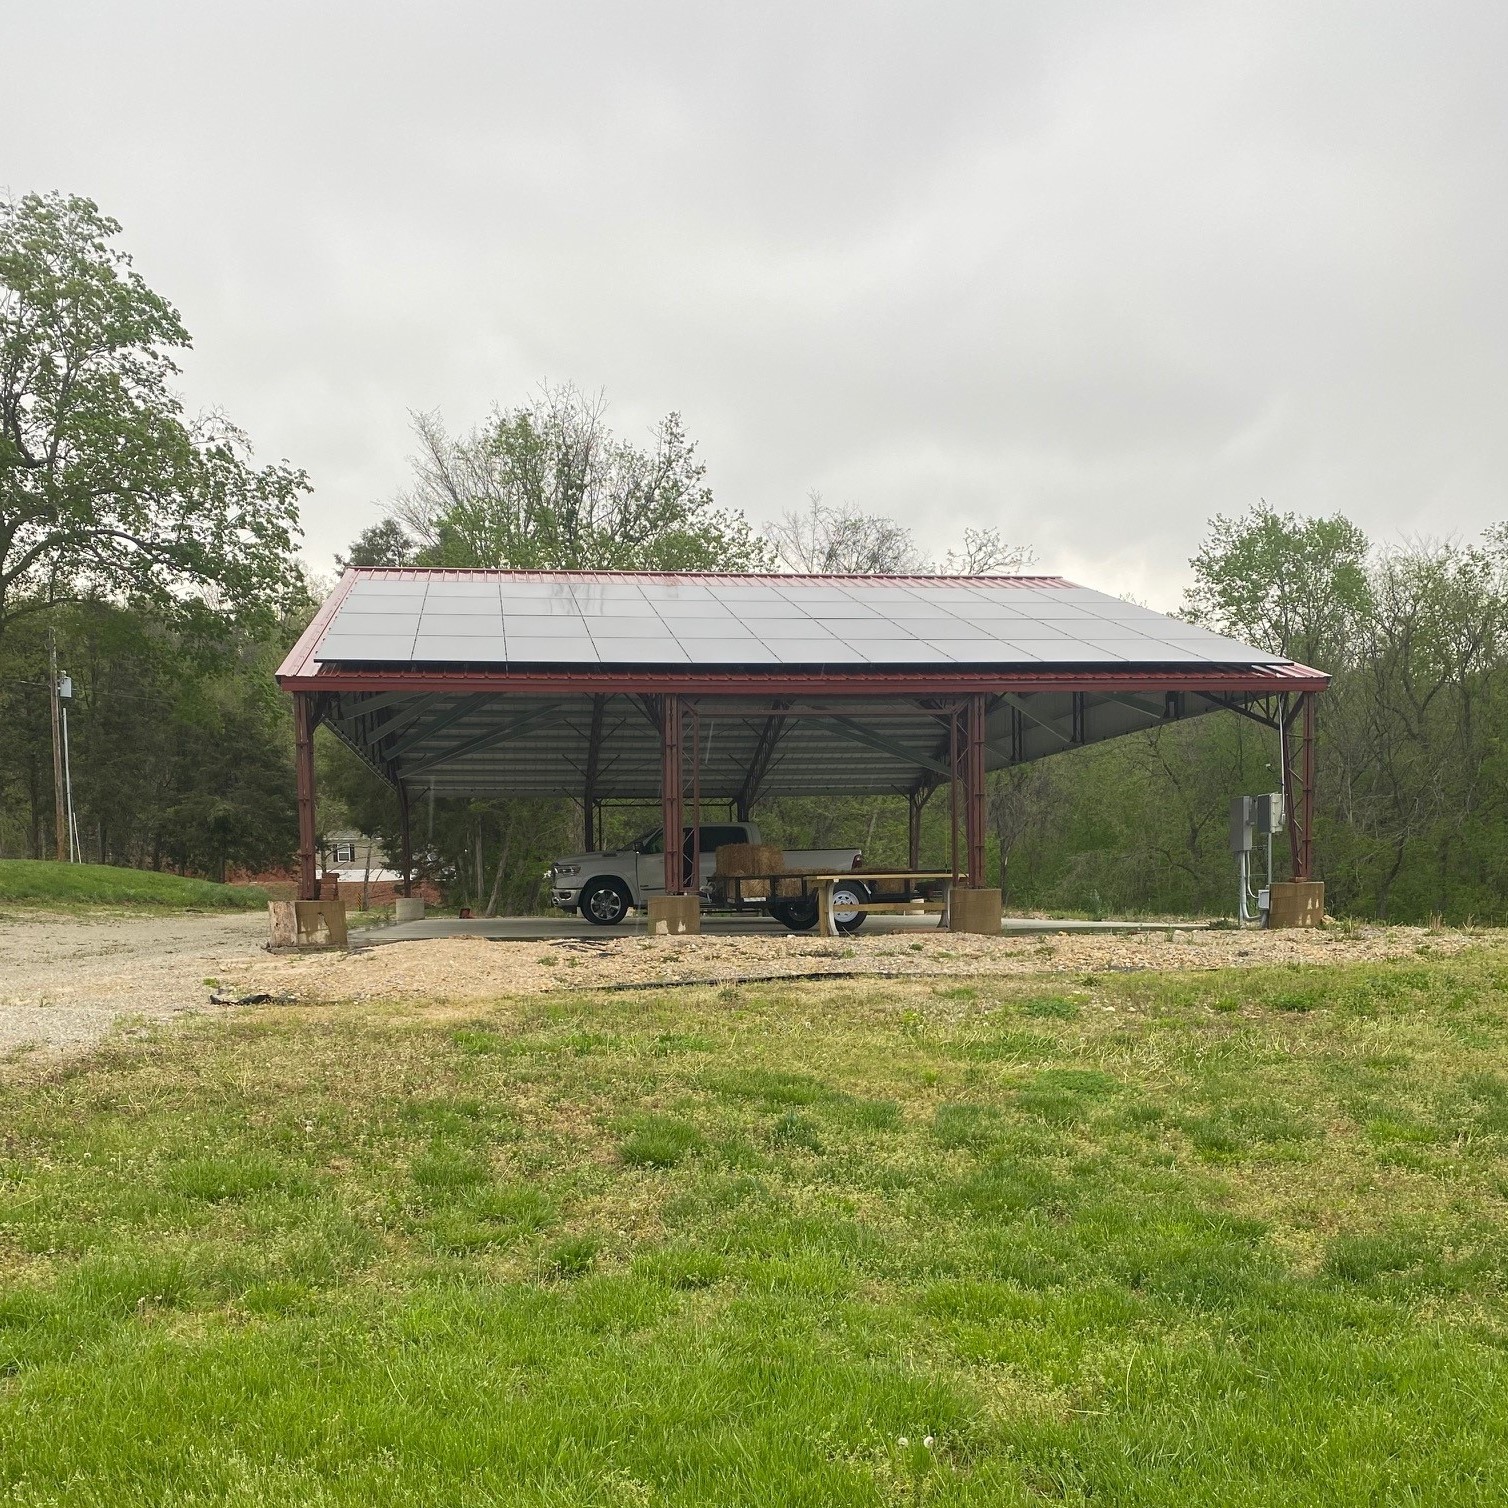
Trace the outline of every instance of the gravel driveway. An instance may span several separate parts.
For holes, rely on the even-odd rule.
[[[341,1001],[466,1001],[520,994],[818,975],[953,978],[1030,974],[1055,975],[1147,969],[1161,971],[1278,965],[1300,966],[1459,952],[1469,947],[1503,947],[1504,934],[1400,927],[1333,927],[1318,931],[1159,931],[1140,934],[976,937],[937,931],[828,940],[809,935],[574,938],[494,942],[480,936],[446,937],[338,952],[272,956],[265,951],[266,915],[100,918],[0,917],[0,1056],[28,1047],[64,1051],[88,1048],[124,1018],[166,1019],[185,1011],[210,1009],[211,978],[235,994],[265,992],[313,1005]]]
[[[0,919],[0,1055],[30,1046],[65,1050],[93,1045],[123,1016],[165,1019],[187,1009],[206,1008],[210,991],[203,980],[242,973],[261,952],[268,932],[265,912],[244,915],[77,918],[14,913]]]

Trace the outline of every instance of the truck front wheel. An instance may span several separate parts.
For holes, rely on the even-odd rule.
[[[580,911],[591,923],[601,926],[617,925],[622,922],[631,905],[631,895],[621,882],[613,879],[604,879],[591,883],[582,893],[580,899]]]

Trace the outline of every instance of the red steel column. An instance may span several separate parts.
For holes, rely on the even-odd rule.
[[[317,868],[314,759],[314,722],[311,693],[295,692],[294,699],[296,779],[299,836],[300,900],[318,900],[320,896]]]
[[[1300,828],[1302,820],[1300,809],[1298,771],[1293,744],[1293,730],[1299,711],[1287,693],[1281,699],[1278,719],[1279,727],[1279,747],[1287,831],[1290,850],[1290,879],[1299,878]]]
[[[700,843],[701,809],[700,770],[701,759],[700,714],[697,705],[693,700],[691,708],[692,734],[692,790],[690,891],[694,894],[700,892],[700,870],[701,854]]]
[[[959,807],[961,750],[960,742],[959,713],[956,705],[950,712],[949,768],[950,772],[949,808],[950,838],[950,868],[953,881],[957,882],[960,877],[959,854]]]
[[[986,793],[985,770],[985,697],[977,693],[969,697],[966,731],[967,744],[964,765],[966,813],[966,844],[969,887],[978,888],[984,886],[986,874]]]
[[[679,695],[668,692],[662,699],[662,822],[664,835],[665,889],[667,894],[678,895],[684,892],[682,769],[682,715]]]
[[[1291,877],[1295,882],[1313,878],[1313,855],[1316,737],[1316,692],[1298,693],[1297,707],[1285,702],[1280,720],[1282,725],[1283,777],[1291,856]]]
[[[1298,850],[1295,879],[1312,880],[1313,874],[1316,715],[1316,693],[1306,691],[1303,695],[1303,721],[1301,767],[1301,798],[1302,820],[1301,839]]]

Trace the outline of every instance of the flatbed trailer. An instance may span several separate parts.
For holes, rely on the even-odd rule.
[[[776,908],[783,906],[812,907],[818,935],[833,936],[856,929],[869,913],[940,916],[939,927],[947,927],[951,890],[956,878],[951,872],[897,869],[880,871],[794,872],[711,877],[706,909],[739,912],[759,911],[782,920]],[[858,884],[867,892],[859,904],[846,906],[841,895],[835,905],[835,891]],[[875,896],[870,892],[872,883],[883,883],[887,890],[899,884],[900,892]],[[795,894],[781,893],[793,884],[799,886]]]

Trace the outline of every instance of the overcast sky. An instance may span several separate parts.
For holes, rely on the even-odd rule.
[[[221,406],[250,433],[263,461],[286,456],[312,474],[305,552],[322,570],[405,480],[409,410],[437,408],[459,429],[550,379],[607,391],[615,426],[639,436],[665,410],[681,410],[720,500],[762,522],[812,491],[908,522],[939,552],[972,523],[1031,545],[1042,568],[1174,606],[1207,517],[1267,500],[1282,511],[1346,512],[1376,534],[1474,532],[1508,512],[1508,7],[1503,1],[1120,4],[636,4],[382,3],[0,0],[0,188],[83,192],[122,222],[140,271],[181,310],[197,344],[183,375],[189,407]]]

